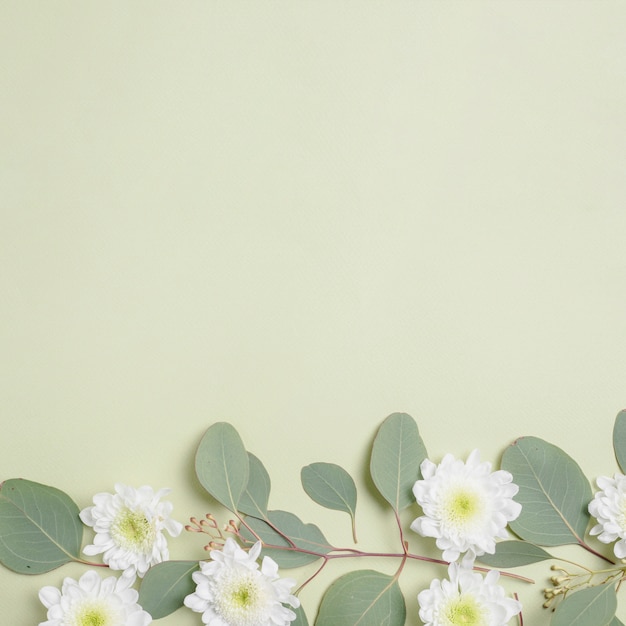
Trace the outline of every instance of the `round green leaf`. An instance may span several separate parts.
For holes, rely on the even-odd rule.
[[[68,495],[55,488],[23,479],[9,479],[0,485],[0,562],[13,571],[24,574],[38,574],[47,572],[73,560],[78,560],[83,532],[83,526],[80,520],[78,507]]]
[[[509,524],[511,529],[520,537],[533,543],[546,546],[553,546],[581,542],[589,520],[587,506],[592,497],[590,484],[575,461],[559,448],[541,439],[534,437],[522,437],[509,446],[503,454],[501,467],[513,474],[513,480],[519,487],[519,492],[514,498],[523,506],[520,516]]]
[[[154,619],[159,619],[170,614],[182,606],[185,597],[195,591],[196,586],[192,579],[193,572],[199,569],[199,561],[166,561],[151,567],[145,575],[141,583],[138,602],[144,610],[148,612]]]
[[[343,468],[336,464],[319,462],[303,467],[301,471],[301,479],[304,490],[313,500],[324,507],[349,513],[352,521],[353,535],[355,535],[355,529],[354,525],[357,495],[356,487],[352,478]]]
[[[395,578],[372,570],[359,570],[343,575],[330,586],[322,600],[315,626],[382,626],[404,626],[406,618],[406,609],[403,595]]]
[[[280,546],[277,548],[263,548],[263,555],[267,555],[277,562],[280,567],[287,568],[301,567],[316,560],[333,549],[317,526],[303,523],[296,515],[285,511],[277,510],[268,512],[267,522],[253,517],[246,517],[246,523],[261,539],[264,545]],[[246,528],[242,525],[241,532],[245,539],[249,541],[256,541],[256,537]],[[296,546],[295,550],[285,536]]]
[[[249,472],[249,463],[248,454],[238,433],[232,425],[224,422],[218,422],[210,427],[206,432],[201,441],[196,454],[195,465],[196,473],[201,484],[218,502],[233,512],[237,511],[239,501],[248,484]]]
[[[380,427],[375,438],[373,445],[370,464],[370,472],[374,483],[383,497],[393,508],[397,512],[415,502],[412,492],[413,485],[420,477],[420,465],[427,455],[425,446],[419,434],[417,425],[414,419],[406,413],[394,413],[387,417]]]
[[[626,474],[626,409],[617,414],[614,426],[613,433],[613,443],[615,455],[619,466],[622,472]]]
[[[269,475],[262,463],[256,456],[248,452],[249,462],[249,477],[246,489],[240,498],[238,505],[238,511],[246,515],[262,518],[267,517],[267,508],[271,487],[271,483]]]
[[[615,587],[612,583],[588,588],[568,595],[557,607],[551,621],[551,626],[609,626],[616,612],[617,602]]]
[[[538,546],[524,541],[510,540],[496,543],[496,550],[494,554],[486,554],[476,557],[479,561],[492,568],[511,568],[530,564],[553,558],[550,554]]]
[[[296,619],[290,623],[290,626],[309,626],[308,620],[301,604],[298,608],[292,609],[296,614]]]

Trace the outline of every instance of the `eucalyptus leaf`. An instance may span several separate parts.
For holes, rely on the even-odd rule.
[[[59,489],[23,479],[8,479],[0,485],[0,562],[9,569],[21,574],[38,574],[47,572],[73,560],[79,560],[83,531],[83,526],[80,520],[78,507],[70,497]]]
[[[262,554],[269,556],[278,563],[279,567],[288,568],[299,567],[315,561],[333,549],[317,526],[303,523],[296,515],[285,511],[276,510],[268,512],[267,521],[252,517],[246,517],[245,522],[261,539],[264,545],[280,546],[277,548],[263,548]],[[241,526],[241,533],[247,541],[256,541],[256,538],[245,526]],[[303,551],[293,550],[293,546]],[[286,535],[290,540],[285,539]]]
[[[492,568],[511,568],[539,562],[553,558],[549,553],[538,546],[524,541],[509,540],[496,543],[496,550],[494,554],[483,554],[476,559]]]
[[[359,570],[343,575],[332,584],[326,592],[322,600],[315,626],[404,626],[406,618],[406,610],[404,598],[395,578],[373,570]]]
[[[613,432],[613,442],[614,450],[617,461],[622,473],[626,473],[626,410],[622,410],[617,416],[615,422]]]
[[[608,626],[624,626],[623,622],[616,617],[614,617],[608,624]]]
[[[292,609],[296,614],[296,619],[290,623],[290,626],[309,626],[309,623],[303,608],[301,604],[297,609]]]
[[[412,417],[404,413],[393,413],[386,418],[379,428],[374,440],[370,463],[370,472],[374,483],[383,497],[393,508],[397,512],[415,502],[412,492],[413,485],[420,477],[420,465],[427,455],[425,446],[420,436],[416,422]]]
[[[138,602],[144,610],[148,612],[154,619],[159,619],[168,615],[183,606],[184,597],[195,591],[196,586],[192,578],[193,572],[199,569],[199,561],[166,561],[151,567],[145,575],[141,583]]]
[[[567,595],[558,605],[550,622],[551,626],[609,626],[614,618],[617,606],[617,600],[614,584],[604,584],[575,592]]]
[[[559,448],[539,438],[533,437],[522,437],[517,440],[504,451],[501,467],[513,474],[513,480],[519,487],[519,493],[514,497],[522,506],[520,516],[509,524],[511,529],[521,538],[536,544],[547,546],[554,546],[581,542],[589,521],[587,506],[592,497],[590,484],[575,461]]]
[[[210,495],[232,512],[237,512],[239,501],[248,484],[249,472],[249,458],[239,434],[233,426],[224,422],[219,422],[212,425],[205,433],[200,443],[196,454],[195,463],[196,473],[200,482]]]
[[[238,503],[238,511],[246,515],[257,517],[262,519],[267,516],[267,510],[271,485],[269,474],[260,460],[254,455],[248,452],[249,464],[249,479],[245,491],[241,496]]]
[[[315,502],[327,508],[348,513],[352,521],[353,536],[356,543],[355,522],[355,516],[357,497],[356,485],[350,475],[341,467],[337,464],[317,462],[304,467],[301,471],[301,479],[304,490]]]

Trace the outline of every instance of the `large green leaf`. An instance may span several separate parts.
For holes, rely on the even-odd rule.
[[[277,562],[280,567],[287,568],[299,567],[319,559],[321,554],[326,554],[333,549],[317,526],[304,523],[295,515],[284,510],[269,511],[267,522],[253,517],[246,517],[245,521],[250,527],[261,539],[264,545],[281,546],[277,548],[264,548],[262,554],[269,556]],[[247,528],[242,526],[241,531],[243,536],[250,541],[255,541],[256,539]],[[284,536],[288,537],[296,548],[295,550]]]
[[[496,550],[494,554],[486,554],[476,557],[479,561],[492,568],[511,568],[531,564],[553,558],[550,554],[538,546],[524,541],[510,540],[496,543]]]
[[[267,517],[267,509],[271,487],[271,483],[269,475],[262,463],[256,456],[248,452],[249,462],[249,476],[248,483],[244,492],[239,499],[238,510],[243,514],[261,518]]]
[[[290,623],[290,626],[309,626],[309,623],[303,608],[301,604],[297,609],[292,609],[296,614],[296,619]]]
[[[313,500],[324,507],[345,512],[351,516],[353,535],[356,543],[355,522],[355,516],[357,497],[356,485],[350,475],[341,467],[337,464],[317,462],[304,467],[301,471],[301,479],[304,490]]]
[[[330,586],[323,598],[315,626],[405,626],[406,612],[404,598],[395,578],[372,570],[359,570],[343,575]]]
[[[196,473],[201,484],[217,501],[233,512],[237,510],[239,501],[248,484],[249,472],[249,458],[239,434],[232,425],[224,422],[219,422],[214,424],[207,430],[200,443],[196,454],[195,465]]]
[[[615,614],[617,602],[615,587],[612,583],[588,588],[570,594],[558,605],[550,622],[551,626],[609,626]]]
[[[425,446],[419,434],[417,425],[414,419],[406,413],[395,413],[388,416],[379,428],[373,444],[370,465],[370,472],[375,485],[383,497],[393,508],[397,512],[415,502],[412,492],[413,485],[420,477],[420,465],[427,455]]]
[[[519,492],[515,498],[522,506],[522,510],[518,518],[510,523],[510,527],[519,537],[536,544],[550,546],[581,542],[589,520],[587,506],[592,497],[590,484],[575,461],[559,448],[541,439],[534,437],[522,437],[517,440],[504,451],[501,467],[513,474],[513,480],[519,487]]]
[[[617,416],[615,422],[613,432],[613,443],[615,455],[619,466],[622,472],[626,474],[626,410],[622,410]]]
[[[24,574],[38,574],[47,572],[73,560],[79,560],[83,531],[83,526],[80,520],[78,507],[68,495],[55,488],[23,479],[9,479],[0,485],[0,562],[13,571]]]
[[[199,561],[166,561],[151,567],[145,575],[140,585],[138,603],[155,619],[159,619],[170,614],[182,606],[185,597],[195,591],[196,586],[192,579],[193,572],[199,569]]]

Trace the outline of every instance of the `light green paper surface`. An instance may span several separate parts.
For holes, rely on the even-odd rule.
[[[626,6],[612,2],[432,2],[124,3],[0,2],[0,480],[22,477],[59,487],[86,508],[96,492],[111,491],[115,482],[173,488],[174,515],[182,521],[212,511],[225,523],[231,516],[204,495],[193,474],[195,449],[208,425],[229,420],[272,477],[270,508],[287,509],[319,527],[336,545],[352,545],[348,515],[316,506],[300,487],[300,467],[315,462],[339,463],[356,479],[359,548],[375,551],[398,550],[394,521],[366,483],[370,444],[381,421],[395,410],[413,415],[433,461],[449,452],[464,457],[476,446],[493,462],[516,436],[536,435],[565,449],[591,478],[616,471],[611,438],[614,417],[626,404],[624,140]],[[22,577],[0,568],[1,623],[29,626],[46,620],[36,591],[86,571],[72,564],[40,577]],[[395,561],[331,564],[301,597],[312,623],[320,594],[342,573],[356,568],[395,572]],[[537,578],[536,586],[505,582],[525,602],[525,624],[545,624],[541,592],[550,573],[542,562],[523,571]],[[402,578],[409,623],[418,624],[416,594],[444,569],[408,564]],[[200,538],[189,534],[170,544],[173,558],[204,558]],[[200,615],[181,611],[156,623],[162,626],[200,626]],[[437,555],[431,543],[418,541],[407,527],[418,512],[415,506],[402,513],[411,547]],[[626,619],[623,597],[617,616]]]

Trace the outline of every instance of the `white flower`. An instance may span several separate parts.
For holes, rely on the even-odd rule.
[[[626,558],[626,476],[620,473],[615,473],[613,479],[603,476],[598,478],[596,482],[601,491],[597,492],[588,506],[589,513],[596,518],[599,523],[590,530],[590,535],[597,535],[600,541],[607,544],[617,541],[613,547],[615,555],[620,559]]]
[[[202,622],[208,626],[286,626],[296,618],[296,614],[282,604],[285,602],[296,609],[299,605],[299,600],[289,592],[296,583],[293,579],[282,579],[278,577],[278,566],[270,557],[264,556],[260,570],[257,562],[261,549],[261,543],[257,542],[247,554],[232,538],[227,538],[222,550],[210,551],[211,561],[201,563],[201,571],[193,573],[193,579],[197,586],[196,591],[185,598],[184,605],[202,614]]]
[[[512,483],[512,474],[503,470],[491,472],[491,462],[480,462],[478,450],[473,450],[465,463],[449,454],[445,455],[440,465],[436,465],[427,459],[421,463],[422,480],[418,480],[413,487],[413,492],[425,515],[413,521],[411,529],[423,536],[436,538],[436,544],[443,552],[443,558],[448,561],[456,561],[462,553],[467,553],[469,557],[495,552],[495,537],[507,538],[506,523],[518,518],[522,506],[511,498],[518,492],[518,486]]]
[[[146,626],[152,622],[152,617],[137,604],[138,592],[130,587],[133,581],[125,577],[116,578],[112,576],[103,580],[95,571],[89,570],[81,576],[78,581],[68,577],[64,579],[61,590],[51,586],[42,587],[38,596],[47,609],[47,621],[41,622],[38,626]]]
[[[81,511],[80,518],[87,525],[93,527],[96,533],[93,544],[85,546],[83,552],[88,555],[103,553],[103,560],[112,570],[124,570],[124,576],[131,577],[144,575],[150,566],[169,559],[169,554],[166,538],[161,531],[166,530],[173,537],[178,536],[182,530],[182,524],[169,518],[173,505],[169,502],[160,502],[160,498],[168,493],[170,489],[162,489],[155,493],[151,487],[143,486],[137,489],[121,484],[115,484],[115,494],[99,493],[93,497],[94,505]]]
[[[471,569],[471,564],[464,562],[463,564],[451,563],[448,569],[449,580],[433,580],[429,589],[423,591],[418,594],[418,602],[420,606],[419,615],[425,626],[505,626],[509,620],[521,611],[521,603],[511,598],[505,597],[505,590],[498,584],[499,572],[491,570],[485,577]]]

